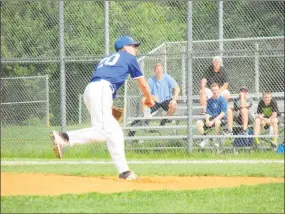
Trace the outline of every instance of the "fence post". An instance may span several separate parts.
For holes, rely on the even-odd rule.
[[[164,51],[164,70],[166,74],[168,73],[167,70],[167,43],[164,43],[164,48],[165,46]]]
[[[192,1],[188,1],[187,10],[187,44],[188,72],[188,85],[187,102],[188,122],[188,134],[187,138],[188,142],[188,151],[192,151],[193,147],[193,132],[192,128],[193,126],[192,122],[193,123],[192,98],[193,79],[192,76],[192,41],[193,43],[192,36]]]
[[[110,44],[109,41],[109,1],[104,1],[104,30],[105,46],[105,54],[106,56],[109,55],[109,49],[110,51],[109,44]]]
[[[62,131],[66,131],[66,88],[65,69],[65,53],[64,34],[64,2],[63,0],[59,0],[59,35],[60,41],[59,39],[60,45],[60,87],[61,113],[61,127]]]
[[[47,115],[47,127],[50,127],[50,121],[49,106],[49,77],[47,73],[46,78],[46,109],[47,113],[46,111]]]
[[[82,99],[83,95],[81,94],[79,94],[79,101],[78,116],[78,121],[80,125],[82,122]]]
[[[181,60],[182,70],[182,96],[185,97],[186,95],[186,57],[185,59],[186,47],[184,46],[182,46]]]
[[[221,0],[219,0],[218,5],[218,9],[219,25],[219,47],[220,55],[222,58],[223,54],[223,1]]]
[[[259,93],[259,47],[258,43],[255,43],[255,92],[258,93]]]
[[[126,127],[127,111],[128,99],[127,95],[128,96],[127,92],[128,84],[128,80],[126,80],[124,86],[124,107],[123,122],[123,127]]]

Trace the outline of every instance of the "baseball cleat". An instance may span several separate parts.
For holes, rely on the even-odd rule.
[[[50,134],[51,140],[53,141],[54,145],[54,149],[53,149],[55,154],[58,159],[59,157],[59,159],[63,157],[63,147],[68,145],[68,135],[66,133],[62,132],[52,131]]]
[[[138,176],[133,172],[129,171],[127,171],[123,172],[124,173],[119,174],[119,178],[121,179],[128,180],[137,180]]]

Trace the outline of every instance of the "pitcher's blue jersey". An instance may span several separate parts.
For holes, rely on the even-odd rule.
[[[106,80],[110,82],[114,90],[113,97],[114,98],[118,89],[123,85],[128,77],[129,73],[134,80],[143,76],[143,74],[138,64],[137,57],[131,54],[124,51],[120,51],[107,57],[102,59],[98,65],[93,73],[91,80],[91,82],[94,82],[99,80],[102,79]]]

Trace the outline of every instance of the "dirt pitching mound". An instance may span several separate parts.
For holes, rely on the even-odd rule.
[[[231,177],[209,176],[178,177],[176,176],[156,176],[150,177],[142,176],[136,181],[130,181],[120,180],[115,177],[85,177],[49,174],[19,173],[1,172],[1,196],[22,195],[44,195],[48,196],[64,194],[78,194],[91,192],[106,193],[123,192],[137,190],[143,191],[160,190],[189,190],[226,187],[234,187],[242,185],[250,185],[270,183],[276,182],[280,183],[284,183],[284,178],[256,177]]]

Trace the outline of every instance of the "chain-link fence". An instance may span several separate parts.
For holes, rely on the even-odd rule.
[[[97,62],[107,54],[114,51],[113,42],[121,35],[130,35],[142,43],[138,50],[138,60],[146,78],[153,74],[153,65],[158,62],[164,64],[164,71],[175,78],[181,89],[181,102],[172,123],[162,127],[157,125],[158,121],[153,119],[148,127],[144,127],[145,131],[139,130],[133,139],[127,136],[130,126],[129,122],[141,115],[140,100],[141,96],[134,80],[128,80],[126,86],[119,90],[115,105],[125,108],[125,117],[122,123],[126,136],[126,149],[147,151],[169,149],[168,152],[179,150],[189,151],[189,145],[193,146],[193,137],[196,133],[195,122],[200,111],[198,97],[200,80],[205,70],[210,64],[213,56],[222,55],[225,70],[229,76],[229,85],[232,95],[238,94],[240,85],[247,85],[251,94],[259,101],[261,91],[271,90],[279,101],[283,103],[284,97],[284,1],[124,1],[53,1],[1,0],[1,65],[2,69],[1,88],[1,154],[5,157],[44,157],[51,156],[48,132],[53,129],[74,129],[90,126],[90,120],[81,97]],[[15,86],[7,85],[7,78],[37,76],[48,75],[49,87],[46,89],[46,82],[24,83],[28,90],[23,90],[20,82],[9,81]],[[85,151],[92,156],[99,150],[106,151],[105,144],[92,144],[87,148],[83,147],[71,150],[75,155]],[[48,90],[48,102],[29,104],[6,105],[10,102],[25,102],[47,100],[46,90]],[[194,135],[189,136],[189,106],[192,110],[190,125]],[[187,102],[188,91],[194,96],[191,101]],[[283,138],[284,132],[281,126],[279,140]],[[189,88],[189,77],[192,82],[192,88]],[[188,46],[193,47],[189,52]],[[227,145],[231,146],[231,140]],[[50,127],[45,126],[48,122]]]
[[[2,112],[1,119],[1,126],[18,126],[27,125],[31,126],[44,125],[47,127],[49,126],[49,92],[48,75],[45,76],[19,77],[1,78],[1,87],[2,97],[1,108]]]

